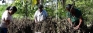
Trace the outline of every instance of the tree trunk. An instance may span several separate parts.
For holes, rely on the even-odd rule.
[[[60,0],[63,2],[61,2],[63,6],[64,9],[65,7],[66,0]]]

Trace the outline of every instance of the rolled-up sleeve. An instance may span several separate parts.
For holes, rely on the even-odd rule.
[[[71,17],[70,12],[67,12],[66,14],[67,18],[70,18]]]

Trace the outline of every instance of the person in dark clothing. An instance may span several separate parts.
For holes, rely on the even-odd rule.
[[[75,8],[74,7],[72,4],[68,4],[66,7],[67,13],[66,12],[67,16],[67,19],[70,24],[73,28],[75,30],[82,29],[84,24],[81,11]]]

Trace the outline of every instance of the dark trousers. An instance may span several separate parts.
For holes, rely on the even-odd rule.
[[[7,28],[0,28],[0,33],[7,33]]]

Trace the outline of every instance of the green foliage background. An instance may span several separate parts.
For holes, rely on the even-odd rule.
[[[15,0],[15,2],[12,2],[14,3],[10,5],[15,6],[19,9],[18,10],[15,14],[14,16],[13,14],[14,18],[24,18],[24,17],[26,13],[25,13],[27,10],[27,17],[32,18],[30,19],[34,19],[33,16],[36,10],[38,9],[37,6],[32,4],[32,0],[26,1],[28,0],[22,0],[24,1],[19,0]],[[77,8],[82,11],[82,13],[84,20],[86,23],[87,24],[92,24],[93,18],[93,0],[76,0],[75,3],[76,8]],[[58,15],[58,18],[66,18],[66,11],[64,7],[63,9],[63,6],[60,0],[58,0],[57,6],[57,10],[54,8],[56,8],[55,4],[53,4],[49,6],[45,7],[44,5],[44,8],[48,13],[49,16],[56,17],[56,13]],[[7,6],[8,5],[3,5],[2,7],[0,4],[0,18],[2,14]],[[74,3],[70,0],[66,0],[66,1],[65,5]],[[46,5],[46,0],[44,0],[43,6],[45,3]],[[51,0],[47,1],[50,2],[51,2]],[[56,12],[56,11],[57,11],[58,12]]]

